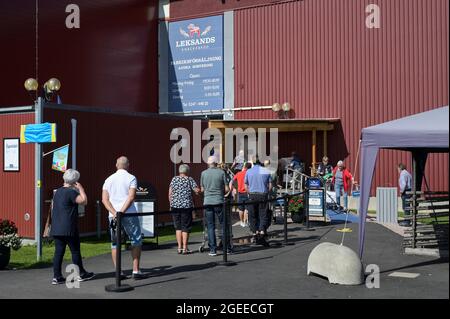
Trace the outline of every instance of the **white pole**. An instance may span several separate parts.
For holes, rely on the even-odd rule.
[[[41,225],[42,213],[42,149],[42,145],[39,143],[35,143],[35,239],[37,248],[37,252],[36,256],[38,261],[40,261],[42,257]],[[41,97],[39,97],[35,103],[35,123],[38,124],[42,123],[43,114],[43,101]]]
[[[342,239],[341,244],[342,246],[344,241],[345,235],[346,230],[347,232],[347,226],[346,228],[347,224],[348,216],[348,212],[347,210],[345,224],[344,226]]]
[[[286,193],[287,195],[288,191],[288,167],[286,167],[285,183]]]
[[[77,136],[76,138],[77,128],[77,120],[75,119],[71,119],[72,131],[72,168],[75,169],[76,169],[77,164],[76,161],[76,144]]]
[[[67,144],[58,148],[43,154],[42,157],[44,157],[61,149],[69,145],[70,144]]]

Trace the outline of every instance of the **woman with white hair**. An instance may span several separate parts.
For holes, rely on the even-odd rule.
[[[53,262],[53,266],[54,276],[52,282],[53,285],[61,284],[67,282],[62,275],[61,268],[67,244],[69,246],[72,256],[72,263],[79,267],[79,273],[76,281],[85,281],[94,277],[94,273],[86,271],[83,266],[80,248],[80,241],[78,227],[78,205],[87,205],[87,197],[83,187],[78,181],[80,177],[80,173],[73,169],[67,169],[63,176],[64,183],[62,187],[56,190],[53,198],[52,221],[50,235],[54,238],[55,250]]]
[[[168,194],[173,220],[176,233],[176,237],[178,245],[178,254],[190,254],[191,252],[188,248],[188,242],[189,236],[192,226],[193,201],[192,192],[199,194],[200,190],[193,178],[189,177],[189,166],[183,163],[179,168],[179,176],[174,176],[170,184]]]
[[[340,197],[343,192],[344,198],[344,208],[346,212],[348,209],[348,192],[353,181],[353,177],[349,170],[345,167],[344,163],[341,159],[337,164],[337,165],[333,170],[332,185],[333,183],[336,195],[336,201],[339,210],[341,210],[340,201]]]

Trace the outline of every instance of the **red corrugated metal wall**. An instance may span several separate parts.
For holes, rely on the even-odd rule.
[[[228,10],[232,10],[245,7],[262,5],[277,2],[284,2],[287,0],[244,0],[246,1],[238,0],[225,0],[227,1],[215,0],[211,1],[207,0],[170,0],[170,19],[183,19],[198,15],[212,14],[221,13]],[[300,1],[298,0],[290,0],[293,1]]]
[[[147,112],[158,112],[158,0],[46,0],[39,2],[38,70],[40,86],[51,77],[58,77],[62,84],[60,93],[63,103],[81,105],[95,105],[114,109]],[[0,79],[0,85],[7,94],[0,95],[0,107],[29,104],[30,100],[23,86],[24,81],[30,77],[35,77],[36,68],[35,25],[35,0],[22,0],[20,1],[0,1],[0,40],[2,47],[0,54],[0,67],[3,75]],[[66,27],[66,19],[69,15],[65,9],[70,4],[77,4],[80,10],[80,29]]]
[[[115,171],[115,159],[124,154],[130,161],[130,172],[136,176],[139,181],[149,182],[156,188],[158,197],[158,210],[168,210],[167,190],[174,171],[173,164],[170,160],[170,151],[172,144],[169,137],[172,129],[176,127],[184,127],[192,133],[192,121],[187,119],[156,116],[142,117],[130,115],[123,115],[50,109],[44,109],[45,121],[57,123],[58,141],[55,145],[46,145],[44,151],[46,152],[60,146],[71,143],[71,118],[77,119],[77,168],[80,172],[81,176],[80,182],[85,186],[89,201],[85,216],[80,219],[80,232],[94,232],[96,228],[96,221],[95,200],[101,200],[102,185],[105,179]],[[53,189],[62,186],[62,173],[51,170],[51,156],[45,158],[43,165],[44,169],[44,196],[49,199]],[[190,164],[192,176],[199,182],[200,171],[205,168],[205,164]],[[106,225],[106,212],[102,206],[102,216],[103,230]],[[206,127],[206,123],[202,124]]]
[[[352,0],[304,0],[235,11],[235,107],[266,105],[271,105],[275,102],[291,102],[294,118],[341,118],[341,125],[329,135],[330,157],[334,163],[343,156],[351,170],[355,170],[355,162],[360,134],[362,128],[448,104],[448,1],[444,0]],[[380,153],[374,181],[374,186],[397,185],[396,165],[400,160],[410,164],[410,156],[404,152],[384,150]],[[430,156],[427,171],[432,189],[448,189],[448,154]],[[381,29],[367,29],[365,7],[373,3],[381,7]],[[238,119],[271,118],[276,117],[271,110],[235,112]],[[321,142],[321,133],[317,139]]]
[[[25,124],[34,123],[34,113],[24,113],[8,114],[0,113],[0,138],[1,144],[0,167],[0,219],[9,219],[15,222],[18,227],[20,236],[29,237],[34,237],[34,154],[34,144],[20,144],[20,172],[4,172],[3,169],[3,138],[20,138],[20,125]],[[31,217],[27,222],[24,217],[27,212]]]

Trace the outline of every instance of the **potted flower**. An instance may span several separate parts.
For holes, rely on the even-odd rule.
[[[299,196],[295,196],[289,200],[288,205],[288,210],[291,215],[291,218],[293,222],[298,223],[302,223],[304,218],[304,207],[303,198]]]
[[[22,243],[20,238],[17,234],[18,230],[14,222],[8,220],[4,220],[0,219],[0,269],[3,269],[9,264],[11,248],[17,250],[20,248]]]

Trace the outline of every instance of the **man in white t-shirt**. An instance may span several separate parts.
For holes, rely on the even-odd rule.
[[[107,178],[103,186],[102,197],[102,202],[109,213],[109,218],[110,224],[114,224],[117,212],[125,213],[137,213],[134,201],[136,194],[137,182],[136,177],[128,173],[129,163],[127,158],[123,156],[117,159],[116,165],[117,171]],[[132,217],[121,218],[122,226],[131,241],[132,248],[131,252],[133,260],[133,270],[132,277],[135,279],[141,279],[145,277],[140,271],[139,265],[141,252],[142,240],[142,236],[139,219],[136,215]],[[114,231],[111,226],[112,253],[112,257],[114,265],[116,264],[116,245]],[[115,231],[119,231],[117,228]]]

